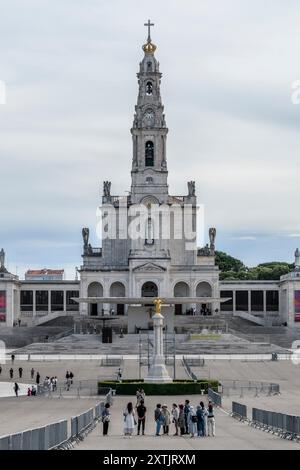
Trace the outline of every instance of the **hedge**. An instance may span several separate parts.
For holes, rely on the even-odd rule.
[[[143,388],[146,395],[179,395],[200,394],[203,389],[207,394],[208,388],[210,388],[217,390],[219,383],[217,380],[210,380],[208,381],[204,380],[192,381],[186,380],[176,381],[169,383],[147,383],[140,380],[123,380],[122,382],[114,381],[102,381],[98,383],[98,389],[108,387],[114,389],[118,395],[135,395],[138,388]]]

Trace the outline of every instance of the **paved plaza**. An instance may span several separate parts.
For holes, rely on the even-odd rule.
[[[280,449],[299,450],[300,446],[294,442],[282,440],[277,437],[250,427],[246,424],[237,421],[221,410],[215,410],[216,420],[216,438],[208,437],[204,438],[178,437],[172,436],[174,429],[172,425],[170,427],[170,436],[154,437],[155,425],[153,417],[154,410],[156,403],[167,404],[170,410],[173,402],[179,403],[183,403],[186,397],[181,396],[167,397],[146,397],[146,407],[148,407],[148,411],[145,436],[135,436],[128,438],[123,436],[123,411],[129,401],[134,401],[134,397],[118,397],[114,400],[114,404],[111,409],[112,415],[108,437],[102,437],[102,426],[98,425],[76,449],[81,450],[93,449],[110,450],[135,450],[139,449],[154,450],[187,450],[248,449],[254,450],[271,449],[275,450]],[[204,398],[201,396],[190,397],[192,404],[196,405]]]

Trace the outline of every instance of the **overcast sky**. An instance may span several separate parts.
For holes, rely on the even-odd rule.
[[[187,194],[186,182],[195,178],[199,203],[205,204],[205,224],[217,227],[217,248],[240,258],[249,265],[271,260],[293,261],[293,252],[300,243],[299,197],[300,107],[291,103],[292,83],[300,78],[299,41],[300,4],[298,0],[171,0],[144,2],[136,0],[0,0],[0,79],[6,82],[7,103],[0,106],[0,156],[1,160],[0,209],[0,246],[5,248],[10,269],[21,274],[29,267],[66,267],[69,277],[74,276],[74,266],[81,264],[81,227],[90,226],[93,246],[100,245],[95,234],[96,212],[103,180],[112,180],[112,194],[123,194],[130,188],[131,150],[130,132],[137,95],[136,73],[143,54],[141,47],[146,38],[146,29],[143,25],[150,17],[155,24],[151,37],[158,47],[156,53],[163,75],[161,91],[169,130],[167,151],[170,194]]]

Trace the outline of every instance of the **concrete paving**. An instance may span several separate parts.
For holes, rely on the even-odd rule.
[[[152,397],[146,397],[146,405],[148,408],[148,412],[145,436],[136,436],[129,438],[123,436],[123,411],[129,401],[134,401],[134,397],[116,397],[113,405],[111,409],[112,417],[108,437],[102,437],[102,425],[100,424],[88,435],[86,439],[74,448],[80,450],[94,449],[111,450],[138,450],[142,449],[149,450],[189,450],[246,449],[256,450],[271,449],[275,450],[279,449],[300,450],[300,445],[294,442],[281,440],[277,437],[250,427],[246,424],[236,421],[221,410],[215,410],[216,420],[216,438],[208,437],[204,438],[176,437],[173,436],[174,430],[173,424],[170,428],[170,436],[154,437],[155,427],[153,414],[156,403],[166,403],[170,408],[173,402],[182,403],[186,397],[181,396],[167,397]],[[193,396],[191,400],[193,404],[197,405],[203,397],[199,396]]]
[[[0,398],[0,436],[22,431],[52,423],[59,420],[68,419],[87,410],[91,407],[96,405],[100,401],[100,397],[96,398],[64,399],[52,399],[37,397],[21,397],[17,398]]]

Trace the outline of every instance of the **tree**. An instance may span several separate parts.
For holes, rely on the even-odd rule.
[[[245,267],[242,261],[231,256],[224,252],[218,251],[216,251],[215,257],[216,265],[218,265],[220,270],[225,272],[230,271],[237,273]]]

